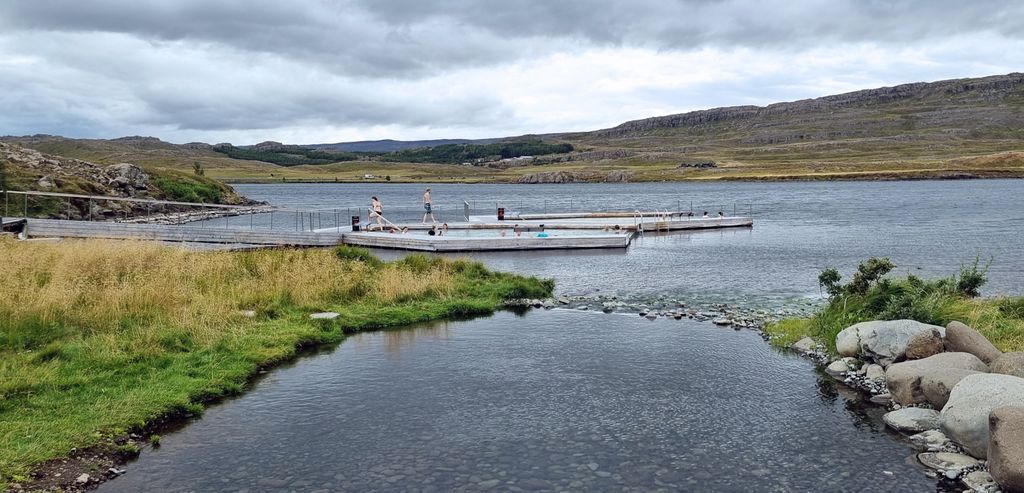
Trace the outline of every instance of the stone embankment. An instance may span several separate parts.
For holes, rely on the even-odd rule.
[[[1024,353],[1002,353],[979,332],[960,322],[952,322],[944,328],[909,320],[863,322],[844,329],[836,337],[837,358],[829,357],[818,342],[805,338],[793,345],[793,349],[827,363],[827,372],[840,381],[870,394],[872,402],[888,405],[891,411],[882,418],[886,425],[910,436],[910,440],[920,451],[918,458],[921,463],[948,480],[960,480],[969,491],[987,492],[1024,493]]]

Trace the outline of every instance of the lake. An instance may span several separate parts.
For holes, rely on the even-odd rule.
[[[541,491],[545,490],[706,491],[935,491],[936,485],[914,461],[910,444],[881,425],[882,408],[867,404],[802,359],[770,348],[755,332],[717,328],[709,323],[565,310],[538,310],[352,336],[337,346],[270,372],[245,395],[210,408],[204,417],[164,437],[160,449],[144,452],[123,477],[101,485],[100,491]],[[924,276],[947,275],[977,256],[992,260],[986,294],[1024,293],[1023,181],[530,185],[433,185],[433,195],[445,220],[461,215],[464,200],[481,212],[499,202],[521,210],[569,208],[636,209],[694,207],[697,211],[746,208],[756,220],[753,229],[646,235],[625,251],[474,253],[491,268],[556,278],[560,294],[609,294],[640,299],[665,297],[712,302],[784,304],[818,297],[816,276],[823,267],[837,266],[845,273],[871,255],[890,256],[902,271]],[[401,205],[409,217],[417,214],[421,185],[238,185],[242,195],[298,209],[359,207],[372,194],[380,197],[389,211]]]

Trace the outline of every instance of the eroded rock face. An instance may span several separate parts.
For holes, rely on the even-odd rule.
[[[973,354],[987,364],[991,363],[1002,354],[984,335],[970,327],[960,322],[955,321],[949,323],[946,328],[946,350],[956,352],[965,352]]]
[[[1011,353],[1005,353],[996,358],[990,365],[990,372],[1016,376],[1024,379],[1024,352],[1013,352]]]
[[[993,409],[1005,406],[1019,406],[1024,400],[1024,378],[998,374],[975,374],[964,377],[953,389],[948,401],[941,413],[940,424],[943,432],[973,456],[980,458],[987,457],[989,442],[989,415]]]
[[[907,346],[913,336],[921,332],[937,332],[940,338],[945,336],[945,328],[926,324],[911,320],[896,320],[894,321],[872,321],[859,323],[845,329],[838,334],[836,340],[837,351],[844,356],[856,356],[861,355],[866,359],[870,359],[885,367],[906,357]]]
[[[940,385],[947,385],[951,382],[958,382],[971,373],[987,372],[987,366],[974,355],[967,353],[954,353],[942,353],[920,360],[907,361],[891,365],[886,372],[886,380],[888,388],[895,401],[903,405],[927,402],[931,403],[923,388],[923,380],[928,376],[932,393],[937,393]],[[948,399],[948,393],[942,396],[942,405]],[[942,407],[933,403],[937,407]]]
[[[989,427],[990,439],[988,447],[988,463],[991,475],[1005,493],[1024,493],[1024,406],[1011,406],[999,407],[992,410],[989,416]]]

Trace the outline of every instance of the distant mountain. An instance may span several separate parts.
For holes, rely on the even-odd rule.
[[[302,146],[320,149],[354,152],[391,152],[409,149],[431,147],[449,144],[487,144],[496,142],[503,139],[497,138],[488,139],[444,139],[405,141],[386,139],[382,140],[366,141],[345,142],[329,144],[314,144]]]
[[[46,135],[0,138],[41,152],[105,164],[129,162],[149,168],[188,171],[199,164],[212,176],[225,179],[284,180],[362,180],[364,176],[388,176],[394,181],[494,181],[498,182],[583,181],[603,180],[664,181],[691,179],[867,179],[1024,177],[1024,74],[1013,73],[988,77],[912,83],[763,106],[733,106],[634,120],[610,128],[584,132],[485,139],[385,140],[302,145],[267,142],[238,148],[253,152],[228,156],[221,152],[226,144],[170,144],[151,137],[127,137],[109,140],[70,139]],[[533,156],[527,160],[480,160],[436,161],[432,164],[409,163],[422,153],[410,149],[433,148],[447,144],[487,144],[537,138],[550,145],[570,144],[572,151]],[[282,167],[281,155],[290,159],[308,158]],[[357,155],[353,152],[394,153],[386,156]],[[454,153],[460,149],[437,149],[437,153]],[[267,162],[272,153],[277,161]],[[469,161],[479,166],[460,165]]]

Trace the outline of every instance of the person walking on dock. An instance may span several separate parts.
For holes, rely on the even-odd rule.
[[[380,228],[383,232],[384,226],[382,220],[383,219],[382,212],[382,204],[379,199],[373,195],[371,205],[371,211],[369,215],[369,219],[373,219]]]
[[[433,215],[432,210],[432,206],[431,189],[427,188],[423,195],[423,203],[425,211],[422,222],[427,224],[427,217],[429,216],[431,220],[431,223],[436,223],[436,220]]]

